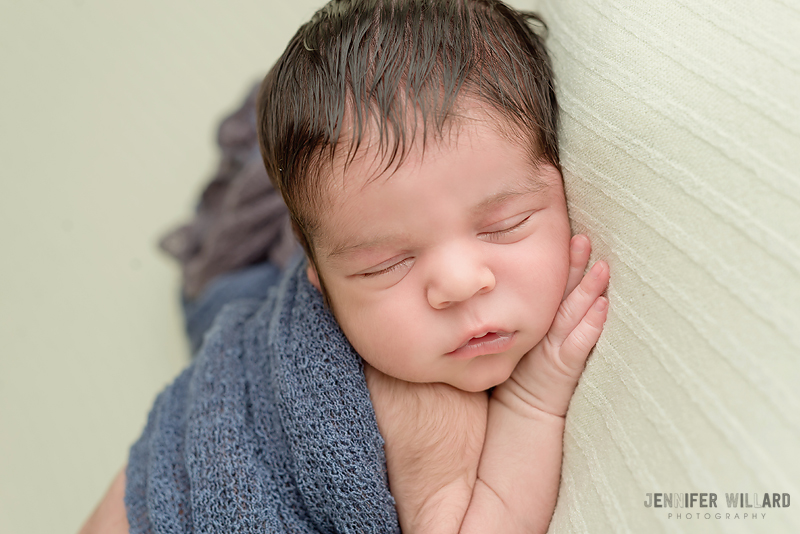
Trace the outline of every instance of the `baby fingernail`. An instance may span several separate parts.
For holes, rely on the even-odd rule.
[[[595,263],[592,268],[590,272],[590,273],[594,279],[599,278],[600,274],[602,270],[602,267],[600,263]]]
[[[608,301],[605,297],[601,297],[594,303],[593,307],[596,311],[601,312],[605,310],[608,305]]]

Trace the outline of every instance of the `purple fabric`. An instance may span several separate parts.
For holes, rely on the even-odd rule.
[[[283,269],[299,247],[293,236],[287,209],[279,193],[275,191],[266,173],[258,148],[255,119],[255,98],[257,89],[253,88],[238,109],[221,123],[218,132],[218,143],[222,154],[218,170],[203,192],[193,220],[171,232],[160,241],[161,248],[178,260],[182,266],[184,296],[190,300],[198,297],[211,280],[222,274],[267,261]]]

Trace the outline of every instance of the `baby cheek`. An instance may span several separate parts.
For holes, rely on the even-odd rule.
[[[392,365],[398,354],[403,354],[413,349],[423,330],[422,326],[413,320],[414,315],[402,299],[387,298],[382,300],[368,303],[363,302],[356,304],[348,318],[346,328],[343,324],[343,330],[359,354],[375,367],[386,371],[386,365]]]
[[[523,300],[528,312],[538,317],[540,322],[551,322],[560,304],[566,285],[569,267],[568,247],[551,247],[535,249],[506,262],[505,275],[508,281],[508,286]]]

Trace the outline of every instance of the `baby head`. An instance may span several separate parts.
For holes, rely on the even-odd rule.
[[[309,259],[308,278],[322,293],[349,341],[366,362],[387,374],[411,382],[443,382],[468,391],[485,390],[506,380],[522,356],[546,336],[567,285],[570,231],[557,150],[557,110],[549,61],[541,39],[528,25],[535,17],[517,12],[497,0],[333,0],[300,29],[263,82],[258,101],[259,137],[266,168],[289,208],[295,231]]]

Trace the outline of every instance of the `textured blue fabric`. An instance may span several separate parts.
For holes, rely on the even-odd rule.
[[[295,260],[265,300],[237,301],[225,307],[212,325],[195,360],[157,398],[142,436],[130,449],[125,500],[131,533],[236,532],[318,533],[399,532],[394,502],[388,488],[383,447],[363,374],[362,363],[304,274],[305,260]]]
[[[266,298],[270,289],[279,282],[281,272],[278,267],[270,263],[263,263],[218,276],[211,281],[201,295],[196,299],[188,299],[183,294],[181,298],[185,319],[186,332],[189,340],[192,355],[196,354],[200,349],[205,334],[210,328],[214,320],[224,306],[238,299],[253,299],[262,300]]]

